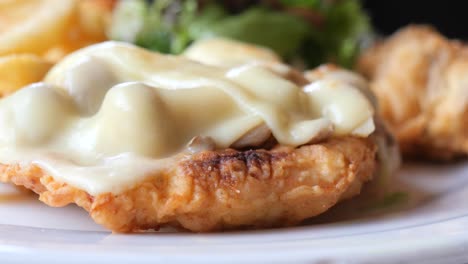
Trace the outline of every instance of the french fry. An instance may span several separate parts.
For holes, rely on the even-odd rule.
[[[78,5],[78,13],[79,25],[83,32],[87,35],[95,39],[101,40],[106,39],[106,34],[107,28],[111,21],[113,7],[116,1],[114,0],[81,0]]]
[[[106,40],[106,32],[115,0],[0,0],[0,97],[11,93],[30,83],[41,81],[52,65],[68,54],[83,47]]]
[[[66,33],[77,4],[75,0],[2,0],[0,3],[0,55],[19,53],[27,53],[42,54],[53,46],[57,45],[64,37]]]
[[[43,55],[46,59],[52,62],[56,62],[58,61],[68,54],[83,47],[107,40],[106,32],[111,19],[112,10],[115,0],[82,0],[78,2],[76,10],[71,17],[67,32],[58,44],[50,49]]]
[[[37,56],[30,54],[22,54],[20,55],[9,55],[0,57],[0,96],[4,96],[10,94],[26,85],[36,82],[41,81],[52,65],[52,64]]]

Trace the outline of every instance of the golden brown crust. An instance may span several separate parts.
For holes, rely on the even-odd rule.
[[[35,165],[1,165],[0,170],[0,181],[22,185],[40,194],[40,200],[51,206],[64,206],[70,203],[75,203],[87,210],[95,221],[114,231],[126,232],[156,229],[161,226],[181,227],[198,232],[237,228],[284,226],[296,224],[305,219],[323,212],[343,198],[347,198],[358,194],[363,183],[370,180],[375,169],[375,157],[376,147],[372,140],[349,137],[332,139],[322,144],[309,145],[294,149],[283,147],[278,147],[269,151],[263,150],[235,151],[231,149],[220,151],[207,151],[179,159],[172,169],[161,174],[152,176],[135,187],[117,195],[109,193],[98,195],[94,197],[84,191],[56,181]]]
[[[398,32],[387,40],[368,50],[360,59],[358,67],[361,72],[371,79],[370,85],[379,100],[381,114],[387,122],[399,141],[402,152],[407,156],[414,156],[434,158],[444,160],[459,156],[468,154],[468,74],[468,48],[457,41],[450,41],[446,39],[433,29],[425,26],[410,26]]]

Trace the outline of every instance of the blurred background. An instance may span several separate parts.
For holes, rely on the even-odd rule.
[[[363,0],[364,6],[369,13],[375,26],[379,33],[386,34],[391,34],[399,28],[410,23],[418,23],[431,24],[448,37],[455,38],[468,39],[468,1],[464,0],[457,0],[435,1],[431,0],[427,1],[405,0]]]

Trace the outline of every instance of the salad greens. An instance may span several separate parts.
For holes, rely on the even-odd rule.
[[[224,37],[261,45],[271,48],[287,61],[307,67],[312,67],[325,62],[333,62],[346,67],[351,67],[359,51],[360,39],[371,31],[368,19],[358,0],[287,0],[269,1],[236,1],[166,0],[146,1],[142,0],[128,1],[123,0],[117,5],[109,34],[112,39],[127,41],[149,49],[165,53],[177,54],[182,52],[191,43],[197,39],[209,37]],[[238,7],[240,2],[244,5]]]
[[[272,49],[282,56],[292,56],[297,49],[299,49],[307,34],[308,26],[298,18],[291,15],[274,12],[261,8],[254,7],[236,16],[229,16],[216,22],[215,21],[198,30],[198,34],[191,36],[195,39],[206,37],[220,36],[234,39],[250,43],[266,46]]]
[[[396,191],[398,192],[392,192],[387,194],[383,197],[382,198],[372,202],[363,208],[363,212],[368,212],[378,210],[390,209],[390,208],[404,205],[405,204],[409,201],[409,193],[400,191]]]

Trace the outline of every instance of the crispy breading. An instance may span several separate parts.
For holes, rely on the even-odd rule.
[[[371,179],[376,167],[376,146],[372,138],[343,137],[330,139],[323,143],[303,146],[295,149],[290,147],[278,146],[270,150],[257,150],[239,151],[231,149],[215,151],[206,151],[187,156],[182,155],[176,156],[171,170],[148,176],[146,180],[120,194],[106,193],[94,196],[67,184],[56,181],[36,165],[7,164],[0,166],[0,181],[22,185],[40,195],[40,200],[51,206],[64,206],[70,203],[75,203],[87,210],[95,221],[116,232],[127,232],[157,229],[162,226],[171,226],[199,232],[237,228],[288,226],[322,213],[342,199],[351,197],[358,194],[363,183]]]
[[[387,40],[383,41],[367,51],[360,59],[358,66],[359,70],[371,80],[370,86],[378,98],[380,105],[380,112],[399,142],[402,152],[408,157],[422,157],[446,160],[459,156],[468,155],[468,47],[460,42],[448,40],[433,29],[426,26],[410,26],[401,30]]]

